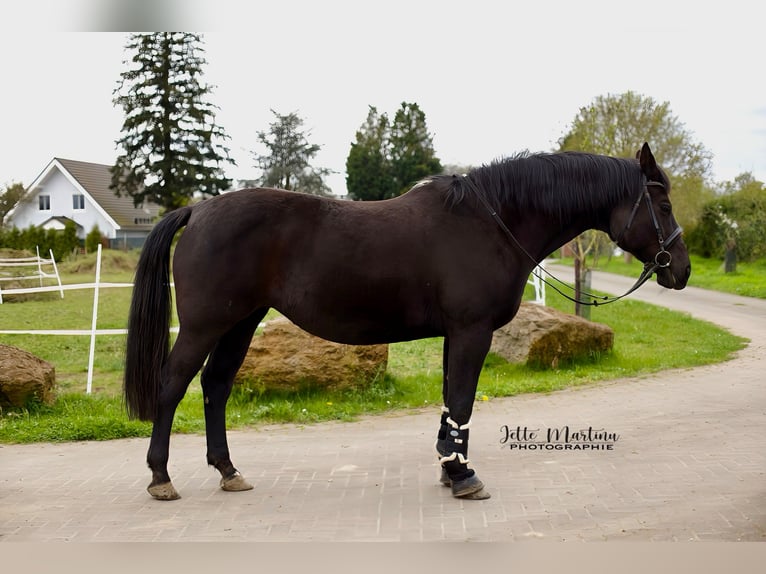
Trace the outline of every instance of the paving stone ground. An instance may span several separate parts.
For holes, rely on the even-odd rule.
[[[150,477],[144,463],[148,439],[62,444],[0,445],[0,541],[22,542],[37,541],[516,541],[520,540],[765,541],[766,532],[766,302],[693,289],[673,293],[648,284],[632,297],[683,310],[724,326],[753,341],[731,361],[710,367],[671,371],[543,395],[520,396],[477,403],[473,418],[470,459],[493,497],[484,501],[457,501],[438,481],[438,467],[433,446],[439,415],[436,406],[404,414],[368,417],[353,423],[331,423],[308,426],[279,425],[229,433],[233,461],[256,488],[250,492],[226,493],[218,489],[218,474],[206,465],[204,436],[174,435],[171,441],[170,473],[183,498],[173,502],[156,502],[144,491]],[[502,442],[505,428],[539,429],[538,440],[550,429],[594,429],[619,435],[611,450],[551,450],[539,443],[536,450],[512,450]],[[596,273],[593,288],[620,293],[631,280]]]

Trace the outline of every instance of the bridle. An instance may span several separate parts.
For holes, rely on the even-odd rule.
[[[634,204],[627,222],[625,226],[618,236],[616,242],[618,247],[625,233],[630,229],[642,200],[645,199],[650,216],[657,235],[660,249],[654,258],[654,269],[668,267],[672,260],[672,255],[666,250],[678,239],[684,230],[677,224],[675,230],[665,239],[658,221],[648,189],[649,186],[659,187],[665,190],[665,185],[661,182],[649,180],[644,176],[642,189]]]
[[[683,230],[678,224],[669,236],[665,238],[655,212],[648,188],[652,186],[666,188],[662,182],[649,180],[643,175],[643,183],[625,226],[618,236],[615,242],[618,246],[626,233],[632,225],[642,201],[645,200],[659,242],[659,250],[655,255],[653,261],[646,262],[640,276],[631,288],[622,295],[615,297],[601,296],[585,292],[580,294],[593,299],[589,302],[576,299],[563,292],[539,273],[541,271],[563,286],[569,289],[573,288],[553,275],[541,266],[536,261],[519,242],[481,192],[474,186],[470,186],[480,201],[489,212],[498,225],[509,238],[535,265],[532,273],[543,282],[568,300],[582,305],[599,306],[619,300],[632,293],[644,284],[658,269],[666,268],[671,264],[672,256],[668,249],[681,235]]]

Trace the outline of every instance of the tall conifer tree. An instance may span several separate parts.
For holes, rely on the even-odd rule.
[[[356,140],[352,145],[346,161],[346,184],[349,197],[355,200],[378,200],[392,198],[399,194],[399,190],[393,176],[391,167],[389,143],[390,133],[390,125],[386,113],[380,114],[374,106],[370,105],[367,120],[356,133]]]
[[[424,177],[440,173],[442,169],[441,164],[435,153],[432,136],[428,131],[425,114],[416,103],[403,102],[396,112],[391,126],[390,145],[391,165],[394,178],[398,187],[398,195],[406,192],[411,186]]]
[[[391,123],[385,113],[379,114],[375,107],[370,106],[367,119],[356,133],[356,141],[352,144],[346,163],[346,182],[349,198],[357,200],[380,200],[395,197],[405,192],[420,179],[442,172],[442,166],[434,150],[432,135],[428,132],[425,114],[416,103],[402,102]]]
[[[224,164],[234,164],[222,142],[229,139],[222,128],[215,123],[216,107],[206,100],[213,88],[200,81],[205,63],[201,37],[196,34],[163,32],[131,35],[126,49],[132,53],[114,91],[114,103],[124,108],[125,116],[120,139],[116,142],[123,150],[112,169],[112,188],[117,195],[130,195],[137,206],[146,201],[157,203],[167,211],[186,205],[195,194],[206,196],[216,195],[229,188],[231,182],[224,174]]]
[[[295,112],[284,115],[270,110],[277,120],[270,124],[268,132],[260,131],[256,135],[260,143],[267,149],[267,153],[263,154],[252,152],[256,167],[262,171],[262,175],[255,183],[267,187],[275,187],[317,195],[331,195],[329,187],[325,184],[325,178],[332,173],[330,169],[314,167],[312,163],[314,157],[321,149],[321,145],[308,143],[310,132],[302,130],[304,120]]]

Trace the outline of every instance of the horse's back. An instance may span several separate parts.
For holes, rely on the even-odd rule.
[[[392,338],[401,325],[413,325],[425,322],[423,307],[438,283],[429,275],[429,232],[423,227],[429,210],[442,208],[441,202],[415,193],[405,197],[378,202],[354,202],[270,189],[257,189],[233,192],[200,203],[195,208],[175,252],[174,269],[179,317],[205,324],[210,316],[227,322],[245,316],[257,308],[274,307],[308,330],[331,339]]]

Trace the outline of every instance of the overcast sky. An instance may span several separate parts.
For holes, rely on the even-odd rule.
[[[568,130],[579,109],[598,96],[632,91],[669,104],[673,113],[714,156],[714,179],[726,181],[747,170],[766,182],[766,73],[762,10],[752,1],[731,0],[713,5],[659,0],[622,2],[554,0],[525,2],[387,0],[383,2],[301,1],[246,2],[188,0],[163,12],[157,0],[149,1],[151,20],[142,19],[144,14],[122,14],[106,0],[28,0],[23,3],[2,3],[0,18],[6,24],[0,39],[0,184],[19,181],[28,186],[53,157],[113,164],[123,115],[112,103],[112,94],[122,69],[127,34],[91,30],[168,29],[203,30],[207,61],[204,80],[216,86],[209,101],[220,107],[216,120],[232,138],[227,143],[238,166],[226,171],[234,180],[257,177],[249,152],[257,147],[256,132],[268,129],[272,109],[280,113],[297,112],[305,121],[312,142],[323,146],[315,164],[339,172],[328,180],[335,193],[345,193],[344,165],[350,146],[371,105],[392,116],[402,101],[417,102],[425,113],[442,164],[479,164],[523,150],[549,151]]]

